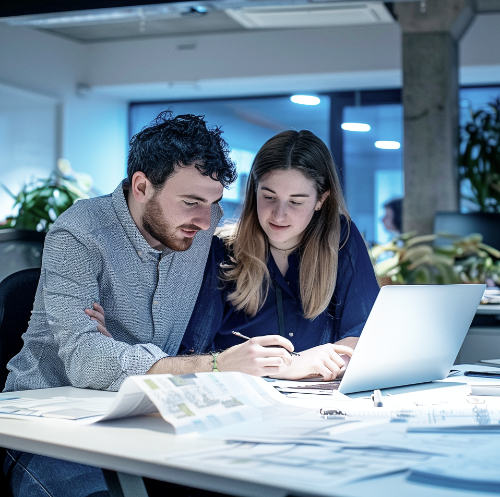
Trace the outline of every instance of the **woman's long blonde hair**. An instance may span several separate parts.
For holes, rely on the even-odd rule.
[[[304,130],[299,132],[290,130],[277,134],[263,145],[255,157],[247,183],[245,200],[241,217],[233,232],[223,238],[233,254],[231,261],[221,265],[223,281],[235,283],[235,289],[227,298],[235,308],[253,317],[262,306],[269,290],[270,276],[267,267],[269,248],[266,236],[260,225],[257,214],[257,187],[262,178],[274,170],[299,170],[309,179],[315,182],[318,201],[325,192],[330,192],[319,211],[315,211],[311,221],[302,236],[300,248],[300,294],[305,318],[313,319],[327,309],[333,294],[336,284],[340,235],[340,215],[344,215],[349,223],[349,218],[333,159],[326,145],[310,131]]]

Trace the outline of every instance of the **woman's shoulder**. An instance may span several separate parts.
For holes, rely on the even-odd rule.
[[[343,215],[340,215],[340,236],[339,249],[341,252],[344,248],[353,250],[361,245],[365,247],[366,246],[363,238],[356,225],[352,220]]]
[[[229,227],[223,227],[221,228],[217,228],[213,237],[212,236],[211,250],[211,254],[217,259],[221,262],[231,257],[232,253],[232,248],[231,250],[233,235],[234,231]]]

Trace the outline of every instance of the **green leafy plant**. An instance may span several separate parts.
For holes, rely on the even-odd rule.
[[[460,179],[470,187],[471,195],[463,194],[463,198],[471,202],[481,212],[500,212],[500,97],[488,104],[488,110],[471,111],[471,120],[461,128],[461,147],[459,155],[459,171]]]
[[[443,233],[415,237],[415,233],[405,233],[382,245],[375,245],[369,250],[380,284],[442,284],[467,283],[484,283],[489,280],[497,285],[500,281],[500,251],[483,243],[481,234],[472,234],[464,237]],[[446,239],[451,242],[445,245],[434,243],[439,239]]]
[[[35,179],[25,184],[21,190],[16,196],[3,184],[1,185],[14,200],[14,209],[18,212],[0,224],[0,229],[10,228],[25,229],[40,231],[48,231],[57,217],[63,212],[74,204],[77,199],[88,198],[92,192],[92,179],[88,174],[73,172],[68,161],[60,159],[54,172],[46,179]]]

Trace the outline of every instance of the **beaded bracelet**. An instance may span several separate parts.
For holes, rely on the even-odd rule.
[[[217,359],[220,353],[221,352],[214,352],[213,354],[212,352],[213,366],[212,372],[219,372],[218,368],[217,367]]]

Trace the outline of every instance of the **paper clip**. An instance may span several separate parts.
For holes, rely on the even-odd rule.
[[[345,419],[347,416],[347,414],[340,410],[336,409],[325,409],[321,408],[319,411],[319,415],[323,417],[325,419]]]

